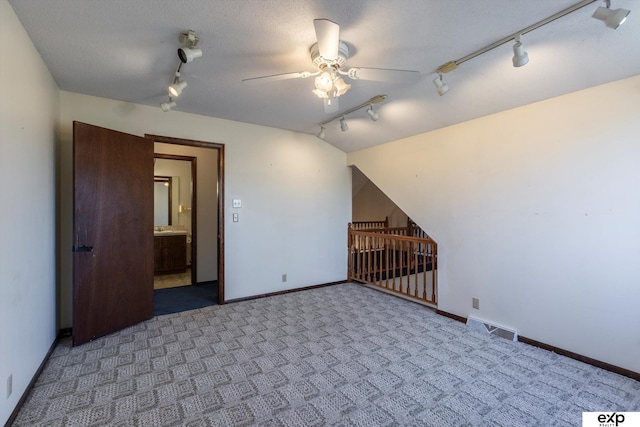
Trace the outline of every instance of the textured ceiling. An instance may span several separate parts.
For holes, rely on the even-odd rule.
[[[167,100],[166,89],[178,63],[179,34],[191,28],[199,36],[203,57],[184,65],[182,76],[188,83],[175,110],[314,134],[319,130],[318,124],[330,117],[324,113],[322,102],[311,93],[314,79],[297,79],[250,85],[241,83],[243,79],[274,74],[314,70],[307,50],[315,41],[313,19],[326,18],[340,24],[340,37],[352,50],[347,66],[417,70],[424,76],[418,83],[407,85],[351,80],[352,89],[340,98],[340,112],[357,105],[381,93],[389,96],[379,107],[381,119],[374,124],[363,111],[348,116],[349,132],[341,132],[337,121],[327,125],[326,141],[347,152],[380,144],[640,73],[640,3],[636,0],[612,0],[612,8],[622,7],[633,10],[625,24],[614,31],[590,17],[596,8],[605,4],[600,0],[523,36],[523,42],[531,60],[525,67],[515,68],[511,65],[512,41],[465,63],[444,77],[451,91],[439,98],[432,84],[436,68],[447,61],[458,59],[574,4],[578,0],[321,0],[313,1],[291,0],[9,0],[60,88],[69,91],[156,106]]]

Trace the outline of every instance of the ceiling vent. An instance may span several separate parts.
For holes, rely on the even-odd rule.
[[[495,335],[513,341],[517,341],[517,337],[518,335],[516,330],[502,326],[491,323],[473,316],[469,316],[466,323],[468,327],[475,331],[485,334]]]

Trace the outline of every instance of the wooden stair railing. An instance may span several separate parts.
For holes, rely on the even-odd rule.
[[[426,234],[418,227],[418,232],[413,226],[407,227],[370,229],[364,230],[355,230],[350,227],[348,231],[349,258],[348,265],[348,276],[349,280],[372,285],[388,292],[394,293],[424,303],[437,305],[437,243],[428,237],[416,237],[412,234]]]

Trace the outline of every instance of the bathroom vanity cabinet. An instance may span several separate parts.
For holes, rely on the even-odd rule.
[[[187,264],[186,249],[187,251],[186,234],[180,234],[176,235],[154,235],[154,274],[180,273],[186,271]]]

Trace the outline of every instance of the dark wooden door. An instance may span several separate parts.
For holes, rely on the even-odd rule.
[[[153,317],[153,142],[147,139],[74,121],[73,150],[74,223],[73,258],[73,344],[79,345]]]

